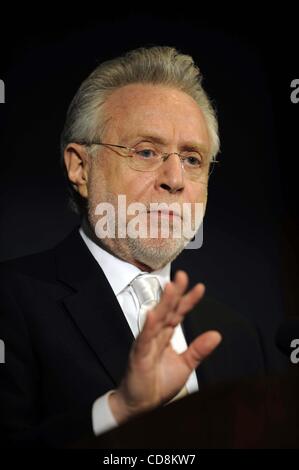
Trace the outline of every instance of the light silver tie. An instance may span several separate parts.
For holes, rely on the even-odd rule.
[[[147,312],[152,308],[159,302],[162,290],[161,289],[159,281],[157,277],[145,274],[146,275],[140,275],[133,280],[131,284],[138,299],[139,303],[138,323],[139,333],[140,333],[144,325],[146,318]],[[187,395],[189,393],[185,385],[178,394],[169,401],[170,403]]]
[[[139,303],[138,324],[139,331],[140,333],[145,323],[147,312],[156,305],[159,301],[161,293],[161,289],[159,281],[157,277],[145,274],[146,275],[140,275],[133,280],[131,284],[138,299]]]

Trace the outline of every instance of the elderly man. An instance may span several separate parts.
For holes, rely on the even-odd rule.
[[[215,113],[201,85],[201,76],[191,57],[166,46],[133,50],[122,57],[100,64],[80,87],[70,106],[62,136],[62,153],[73,206],[81,215],[82,225],[57,246],[43,253],[4,263],[1,269],[0,335],[5,344],[5,363],[1,367],[1,398],[3,433],[13,445],[61,445],[81,437],[104,432],[136,415],[172,401],[200,389],[204,384],[263,372],[263,358],[257,335],[246,321],[204,295],[204,285],[199,283],[188,291],[188,276],[184,271],[171,274],[171,264],[190,240],[183,230],[188,221],[196,234],[201,222],[196,215],[196,205],[200,205],[203,214],[206,206],[209,173],[219,147],[217,124]],[[138,230],[155,225],[156,233],[131,235],[134,212],[127,210],[125,219],[120,217],[119,196],[123,197],[126,209],[138,202]],[[108,206],[115,209],[115,217],[103,215]],[[187,204],[192,209],[188,212],[182,211]],[[110,231],[104,230],[103,218]],[[168,227],[167,237],[161,232]]]

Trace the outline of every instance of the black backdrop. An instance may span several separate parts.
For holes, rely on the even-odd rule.
[[[68,20],[59,18],[59,12],[41,11],[34,16],[10,15],[0,20],[8,26],[1,31],[0,78],[5,81],[6,103],[0,105],[1,158],[0,221],[0,261],[35,252],[54,245],[79,222],[68,208],[66,187],[59,162],[59,138],[68,104],[82,81],[98,63],[136,47],[147,45],[169,45],[193,56],[204,74],[204,86],[215,103],[219,115],[221,144],[220,162],[210,181],[208,208],[204,224],[204,244],[200,250],[186,250],[174,264],[187,270],[193,283],[198,279],[206,284],[207,292],[254,321],[267,342],[267,358],[271,366],[283,365],[283,359],[274,347],[274,334],[283,316],[297,314],[299,301],[297,284],[298,272],[298,222],[296,209],[297,181],[297,129],[299,106],[290,102],[290,82],[299,75],[296,51],[296,20],[290,11],[272,17],[273,12],[264,13],[241,6],[239,11],[223,16],[218,12],[217,18],[191,11],[153,10],[115,7],[115,11],[89,11],[88,20],[80,13]]]

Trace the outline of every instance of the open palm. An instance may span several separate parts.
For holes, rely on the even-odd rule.
[[[198,284],[186,293],[188,282],[188,275],[183,271],[178,271],[173,282],[167,284],[157,306],[148,312],[144,328],[134,343],[130,354],[127,372],[119,388],[113,396],[111,404],[112,410],[120,422],[134,415],[153,408],[170,400],[178,393],[185,384],[190,374],[200,363],[206,357],[214,350],[221,340],[220,334],[216,331],[209,331],[197,337],[184,352],[179,354],[172,349],[171,340],[175,328],[183,319],[186,314],[197,304],[204,294],[204,284]]]

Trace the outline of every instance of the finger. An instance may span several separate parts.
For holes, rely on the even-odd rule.
[[[174,327],[178,325],[182,320],[184,315],[187,313],[197,304],[204,294],[205,290],[205,286],[202,284],[198,284],[191,289],[185,296],[179,298],[177,305],[172,297],[174,295],[174,288],[172,282],[166,286],[165,291],[165,295],[162,303],[154,309],[157,323],[152,332],[155,336],[158,333],[159,329],[163,328],[163,326],[170,326]]]
[[[141,359],[151,354],[153,359],[160,358],[162,353],[166,347],[170,345],[170,341],[174,331],[173,327],[167,327],[161,328],[158,334],[154,335],[153,333],[154,311],[148,313],[148,316],[143,330],[137,338],[133,346],[134,354]]]
[[[199,283],[190,290],[186,295],[182,297],[177,307],[176,311],[171,314],[168,319],[168,325],[175,326],[181,322],[183,318],[189,311],[193,309],[196,304],[201,300],[204,295],[205,291],[205,287],[203,284]]]
[[[199,336],[191,343],[186,351],[181,354],[182,358],[190,370],[190,372],[198,366],[206,357],[210,355],[215,348],[219,345],[222,339],[221,334],[217,331],[209,331],[204,333]]]
[[[185,292],[188,286],[189,281],[188,276],[186,272],[182,270],[178,270],[175,275],[173,282],[175,284],[176,290],[178,296],[182,296]]]
[[[172,301],[173,309],[176,310],[178,305],[188,286],[189,281],[187,273],[184,271],[180,270],[176,272],[173,282],[172,280],[172,285],[174,286],[174,290],[172,296]]]
[[[182,298],[181,296],[187,287],[188,283],[188,275],[183,271],[177,271],[174,282],[167,283],[159,304],[152,310],[148,311],[147,316],[149,316],[150,312],[154,312],[154,317],[150,327],[145,324],[142,331],[149,329],[147,332],[151,338],[155,337],[164,326],[176,326],[182,319],[183,314],[190,310],[200,299],[203,295],[205,289],[203,284],[198,284],[187,294]],[[178,316],[175,312],[184,298],[183,306],[179,308]]]
[[[171,339],[175,330],[171,327],[165,327],[156,338],[156,347],[155,354],[159,361],[160,360],[162,355],[164,352],[166,348],[171,347]]]
[[[181,299],[178,312],[162,310],[157,313],[157,307],[147,313],[147,317],[151,317],[150,321],[146,321],[143,330],[141,339],[144,341],[143,348],[144,353],[149,351],[149,342],[155,338],[157,341],[157,347],[161,353],[169,344],[175,328],[182,320],[183,316],[191,310],[199,301],[203,297],[205,290],[205,286],[199,283]],[[173,292],[173,288],[171,285],[167,289],[166,295],[167,295],[165,302],[165,308],[171,308],[171,296]],[[160,321],[156,321],[159,312],[161,315]],[[163,332],[166,328],[168,333]],[[170,326],[172,330],[168,330]]]
[[[153,309],[147,312],[146,319],[142,330],[138,336],[133,344],[132,352],[133,351],[142,356],[149,354],[152,347],[153,341],[156,337],[155,329],[156,323],[155,315]]]
[[[155,311],[155,317],[157,324],[160,328],[163,323],[164,323],[167,316],[169,312],[171,312],[175,310],[178,303],[178,300],[176,292],[176,288],[173,282],[166,283],[166,285],[162,294],[160,301],[157,306],[152,310]]]
[[[157,320],[164,319],[167,313],[176,309],[182,296],[186,290],[188,285],[188,276],[186,272],[180,270],[176,272],[176,273],[173,281],[167,283],[161,296],[160,302],[156,308],[156,316]]]
[[[191,310],[203,297],[205,292],[205,285],[201,283],[197,283],[185,296],[183,296],[178,306],[176,313],[179,315],[183,315],[187,312]]]

